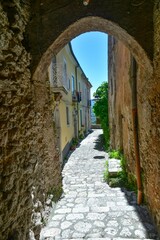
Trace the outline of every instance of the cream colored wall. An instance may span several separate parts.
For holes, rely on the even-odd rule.
[[[81,101],[79,104],[79,129],[81,132],[86,131],[88,131],[90,126],[89,118],[88,103],[87,85],[86,78],[85,80],[83,76],[82,77],[82,72],[79,68],[77,73],[78,79],[78,92],[79,90],[79,82],[80,84],[80,88],[82,100]],[[82,127],[81,125],[80,110],[82,110],[82,123],[84,126]]]
[[[67,88],[68,94],[63,96],[63,98],[62,98],[59,106],[60,116],[61,134],[61,151],[63,151],[66,145],[71,142],[71,141],[74,136],[74,128],[73,115],[72,96],[72,80],[71,76],[73,75],[75,79],[75,66],[69,56],[69,52],[67,51],[67,47],[64,47],[57,55],[57,65],[61,67],[64,60],[65,59],[67,66],[67,80],[70,79],[70,89],[68,89],[68,82],[67,84]],[[70,108],[69,109],[69,118],[70,122],[68,126],[67,124],[66,107]]]
[[[70,143],[70,142],[74,136],[73,117],[72,119],[72,109],[73,109],[71,104],[65,104],[67,103],[62,100],[61,101],[61,102],[59,106],[60,116],[61,133],[61,150],[62,152],[66,145],[66,144]],[[70,121],[68,126],[67,124],[66,109],[66,105],[69,109],[69,119]]]
[[[60,51],[57,55],[56,57],[57,71],[57,84],[60,88],[60,86],[64,86],[68,93],[62,92],[62,98],[60,101],[59,107],[60,123],[59,122],[60,130],[60,146],[61,151],[62,153],[65,148],[72,140],[75,136],[73,113],[76,109],[77,111],[78,109],[79,117],[77,117],[77,130],[79,125],[79,130],[79,131],[84,132],[84,130],[88,130],[88,126],[86,129],[85,122],[85,115],[86,113],[86,118],[88,122],[88,116],[87,99],[87,95],[88,94],[84,95],[84,89],[88,87],[87,86],[86,80],[82,76],[82,72],[80,68],[78,66],[77,71],[77,77],[76,74],[76,69],[77,63],[71,53],[70,49],[68,45]],[[74,76],[74,80],[75,90],[79,92],[80,91],[82,92],[82,100],[80,103],[74,102],[72,100],[72,76]],[[67,82],[64,82],[63,77],[63,65],[64,61],[66,62],[67,70]],[[70,108],[69,109],[69,117],[70,121],[67,125],[66,107]],[[49,73],[50,81],[51,83],[52,74],[52,68],[50,65],[49,69]],[[81,126],[80,111],[81,109],[83,118],[82,122],[84,126]],[[68,82],[70,79],[70,90]],[[80,90],[79,88],[79,82],[80,84]],[[77,83],[76,80],[76,76],[77,78]],[[52,87],[52,82],[51,85]],[[79,124],[78,123],[79,120]]]

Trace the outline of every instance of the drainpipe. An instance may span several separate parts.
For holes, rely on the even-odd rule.
[[[77,72],[78,66],[75,66],[75,70],[76,80],[76,91],[78,91],[78,79]],[[78,104],[78,100],[77,102],[77,113],[78,127],[78,131],[77,136],[78,138],[79,130],[79,113]]]
[[[138,190],[137,203],[140,204],[141,204],[142,200],[142,189],[141,172],[140,162],[139,145],[138,128],[138,119],[137,102],[137,65],[135,60],[132,56],[131,65],[131,79],[132,105],[132,114],[133,128],[134,146],[135,156],[136,166],[136,170],[137,186]]]

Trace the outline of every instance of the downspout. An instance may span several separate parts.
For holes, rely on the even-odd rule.
[[[78,91],[78,81],[77,72],[78,66],[75,66],[75,70],[76,80],[76,91]],[[77,112],[78,126],[78,133],[77,133],[79,136],[79,114],[78,103],[78,99],[77,102]],[[78,136],[77,135],[77,137],[78,137]]]
[[[132,114],[133,128],[134,146],[135,156],[136,166],[136,170],[137,186],[138,190],[137,203],[140,204],[141,204],[142,200],[142,189],[141,172],[140,162],[139,145],[138,128],[138,118],[137,101],[137,65],[135,60],[132,56],[131,63],[131,83],[132,101]]]

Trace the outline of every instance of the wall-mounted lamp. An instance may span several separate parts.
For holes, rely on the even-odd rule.
[[[83,5],[86,6],[89,4],[90,0],[83,0]]]

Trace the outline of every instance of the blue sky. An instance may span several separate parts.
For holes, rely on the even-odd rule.
[[[98,32],[89,32],[78,36],[78,37],[74,38],[71,42],[74,53],[82,68],[89,80],[93,86],[91,90],[91,97],[96,90],[101,84],[102,82],[107,81],[108,81],[108,35],[104,33]]]

